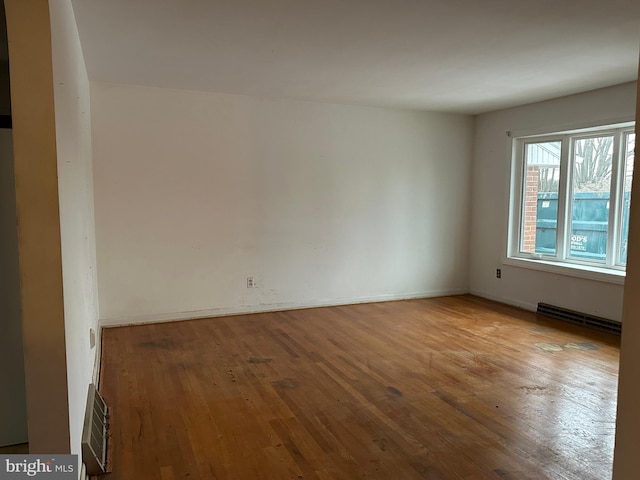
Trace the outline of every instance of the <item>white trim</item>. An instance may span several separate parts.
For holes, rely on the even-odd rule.
[[[627,144],[628,140],[631,135],[639,135],[636,131],[631,132],[622,132],[622,141],[621,146],[624,145],[624,148],[620,148],[621,162],[622,167],[618,173],[618,185],[619,189],[618,194],[618,219],[615,224],[621,229],[623,222],[624,204],[626,173],[628,167],[627,162],[631,156],[634,156],[634,153],[628,156]],[[621,234],[618,230],[615,241],[616,243],[614,265],[621,265],[620,261],[621,253],[622,253]],[[629,142],[635,146],[637,142]],[[628,249],[628,237],[627,239],[627,251]]]
[[[577,128],[549,133],[547,129],[542,133],[533,134],[529,132],[507,132],[511,146],[509,189],[505,256],[502,263],[517,266],[610,283],[624,284],[624,266],[617,264],[619,253],[619,230],[621,219],[621,190],[624,179],[621,172],[626,160],[622,155],[622,145],[634,122],[634,120],[612,124]],[[568,235],[572,230],[572,211],[574,163],[574,142],[595,136],[613,136],[613,141],[611,183],[609,195],[609,220],[607,228],[608,239],[605,262],[594,262],[571,257]],[[558,193],[555,254],[527,254],[521,251],[522,241],[522,230],[525,214],[524,210],[526,159],[525,146],[531,140],[533,144],[561,140],[560,173]]]
[[[573,154],[573,143],[570,137],[565,136],[562,138],[561,149],[559,178],[558,191],[556,225],[556,248],[554,257],[563,259],[567,258],[570,242],[566,242],[566,234],[571,231],[571,205],[573,178],[574,173],[571,167],[571,158]]]
[[[611,119],[597,120],[574,122],[566,124],[553,125],[532,129],[526,129],[509,131],[508,134],[513,139],[524,137],[544,137],[554,135],[578,134],[582,132],[603,130],[622,129],[633,127],[636,120],[634,116],[627,116]]]
[[[623,150],[623,144],[625,137],[625,131],[619,130],[615,132],[612,156],[612,167],[609,206],[609,218],[614,219],[608,223],[607,238],[608,236],[607,244],[606,261],[608,267],[614,267],[617,263],[617,253],[620,242],[619,234],[622,218],[619,214],[620,200],[620,196],[623,179],[620,174],[624,169],[625,163],[625,159],[622,154]]]
[[[520,229],[520,218],[517,223],[512,221],[516,211],[519,211],[522,200],[522,195],[513,195],[512,192],[517,191],[521,191],[521,186],[523,179],[523,174],[518,175],[518,165],[512,160],[516,158],[518,141],[511,136],[511,132],[507,132],[507,171],[509,172],[507,189],[504,193],[506,201],[502,204],[507,206],[505,216],[503,208],[503,232],[506,231],[507,235],[503,237],[503,251],[508,255],[512,250],[512,243],[514,238],[518,240]]]
[[[269,312],[355,304],[426,298],[442,296],[469,294],[469,289],[460,289],[438,290],[400,294],[392,294],[351,298],[337,299],[311,300],[307,302],[289,302],[253,305],[224,307],[192,311],[148,314],[125,317],[117,317],[101,319],[100,324],[101,328],[132,325],[188,320],[204,318]]]
[[[523,268],[547,272],[562,275],[621,285],[625,283],[626,273],[622,270],[615,270],[610,268],[600,267],[555,261],[551,261],[538,259],[532,259],[512,257],[507,257],[503,259],[503,264]]]

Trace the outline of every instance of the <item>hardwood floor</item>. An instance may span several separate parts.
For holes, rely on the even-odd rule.
[[[611,477],[615,420],[619,338],[566,324],[470,296],[462,296],[280,312],[108,329],[104,331],[101,391],[112,410],[112,470],[107,480],[240,479],[536,479],[599,480]]]

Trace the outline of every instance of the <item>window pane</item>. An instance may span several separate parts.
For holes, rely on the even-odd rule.
[[[556,255],[556,232],[558,213],[558,193],[560,170],[560,161],[561,141],[551,141],[553,142],[529,143],[525,144],[525,164],[523,196],[523,207],[520,238],[520,252]]]
[[[571,232],[569,240],[570,252],[571,257],[587,260],[604,261],[606,257],[609,213],[609,206],[613,152],[613,136],[600,136],[575,140],[573,147],[573,154],[572,158],[573,170]]]
[[[624,159],[623,195],[622,202],[620,233],[619,263],[626,264],[627,258],[628,229],[629,227],[629,211],[633,171],[634,161],[635,133],[630,133],[625,135],[625,141],[623,145]]]

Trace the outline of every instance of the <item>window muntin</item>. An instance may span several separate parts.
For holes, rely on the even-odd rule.
[[[624,162],[622,184],[622,200],[621,198],[622,207],[620,211],[621,218],[620,223],[621,227],[620,232],[617,263],[622,265],[626,264],[628,239],[629,221],[629,213],[632,179],[633,175],[634,157],[634,151],[636,140],[636,134],[632,132],[626,132],[624,138],[623,144]]]
[[[572,264],[584,268],[625,270],[628,229],[628,211],[634,155],[635,135],[631,124],[610,127],[514,138],[514,167],[512,171],[516,176],[512,181],[512,193],[508,250],[508,258],[548,261],[560,264]]]

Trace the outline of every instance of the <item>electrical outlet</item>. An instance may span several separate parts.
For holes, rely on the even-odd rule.
[[[250,277],[252,276],[248,277],[247,278],[247,288],[255,288],[254,277]]]
[[[496,269],[496,278],[500,279],[501,277],[501,269]]]

